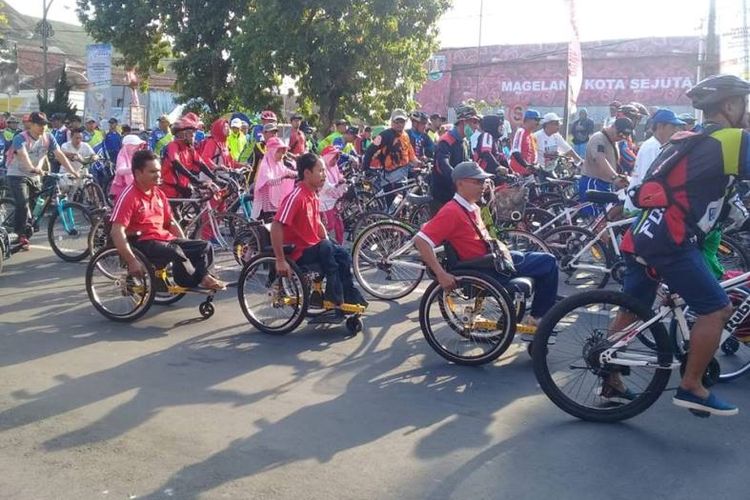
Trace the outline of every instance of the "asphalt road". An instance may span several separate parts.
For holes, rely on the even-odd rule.
[[[191,296],[171,307],[156,308],[131,326],[106,321],[90,305],[83,286],[85,265],[61,263],[48,249],[38,248],[11,258],[0,281],[0,499],[130,499],[134,498],[455,499],[664,499],[748,498],[747,459],[750,379],[744,378],[719,387],[721,394],[745,410],[738,417],[699,419],[671,405],[669,392],[647,412],[625,423],[607,426],[580,422],[561,412],[539,391],[523,346],[515,345],[495,364],[478,368],[452,366],[436,355],[422,338],[417,320],[418,292],[400,303],[372,303],[363,333],[350,339],[343,328],[304,328],[283,338],[256,333],[241,315],[234,290],[216,297],[217,314],[208,321],[198,321],[199,297]]]

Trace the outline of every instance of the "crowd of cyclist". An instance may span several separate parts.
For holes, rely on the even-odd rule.
[[[239,116],[217,119],[206,129],[199,117],[190,112],[171,123],[166,116],[160,117],[154,130],[146,138],[111,118],[105,134],[91,118],[81,127],[80,119],[30,113],[20,131],[16,117],[6,117],[3,134],[7,185],[18,207],[26,207],[40,184],[45,162],[53,173],[62,169],[77,178],[83,164],[102,159],[113,165],[107,189],[114,202],[113,240],[134,274],[140,272],[126,237],[135,228],[142,235],[136,246],[146,254],[175,261],[191,284],[219,290],[226,285],[211,274],[211,244],[191,242],[175,226],[168,199],[191,197],[193,188],[215,189],[220,182],[217,171],[247,168],[254,196],[252,217],[270,223],[270,237],[280,276],[289,272],[284,245],[295,245],[290,258],[300,263],[317,262],[326,278],[326,297],[336,305],[328,322],[342,321],[342,303],[368,304],[353,284],[350,254],[342,247],[344,232],[336,201],[344,195],[346,179],[341,165],[349,162],[365,173],[376,173],[386,185],[398,185],[417,173],[429,174],[432,218],[418,231],[414,244],[444,290],[456,287],[455,279],[434,256],[434,248],[448,241],[463,261],[495,252],[505,260],[509,275],[533,277],[536,291],[527,321],[532,329],[553,305],[558,294],[558,272],[555,257],[541,252],[515,253],[489,235],[478,206],[489,179],[532,176],[540,168],[566,155],[580,170],[578,190],[583,202],[587,191],[633,190],[653,176],[650,166],[664,161],[665,154],[679,155],[680,164],[663,181],[672,187],[669,206],[645,210],[624,239],[623,250],[628,253],[624,289],[630,295],[653,302],[656,281],[648,277],[647,267],[655,269],[672,290],[680,294],[698,316],[688,366],[674,403],[719,414],[736,414],[736,408],[708,392],[701,383],[701,375],[717,346],[717,335],[731,311],[728,298],[707,266],[702,244],[716,227],[736,180],[750,177],[750,136],[745,132],[750,84],[736,77],[720,76],[705,79],[687,93],[695,108],[703,110],[704,121],[696,125],[692,115],[678,116],[669,109],[648,109],[641,104],[613,102],[602,129],[597,132],[584,109],[571,126],[572,146],[560,132],[563,119],[556,114],[528,109],[514,132],[502,113],[481,116],[473,106],[458,106],[453,124],[438,114],[394,109],[388,127],[373,136],[372,127],[354,127],[346,120],[336,120],[334,129],[319,141],[301,114],[292,114],[288,138],[280,138],[278,118],[273,111],[261,112],[259,123],[253,125]],[[27,213],[17,209],[14,228],[21,246],[28,246]],[[602,390],[627,400],[629,391],[621,379]],[[650,138],[638,145],[632,135],[643,120]],[[705,139],[685,150],[681,141],[698,136]],[[646,209],[626,196],[626,211]]]

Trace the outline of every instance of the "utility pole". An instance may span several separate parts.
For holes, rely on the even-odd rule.
[[[43,93],[44,100],[48,102],[48,38],[54,35],[51,25],[47,21],[48,12],[54,0],[42,0],[43,4],[43,12],[42,21],[37,26],[37,32],[41,35],[42,39],[44,84]]]
[[[483,0],[480,0],[479,24],[478,37],[477,55],[476,76],[476,83],[475,100],[478,101],[479,99],[480,75],[481,75],[480,58],[482,39],[483,10]]]
[[[703,71],[702,78],[719,73],[720,71],[718,43],[719,39],[716,30],[716,0],[709,0],[709,10],[707,22],[707,35],[705,47],[705,58],[703,62]]]

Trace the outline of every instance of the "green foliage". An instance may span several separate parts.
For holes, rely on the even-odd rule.
[[[70,102],[69,97],[69,93],[73,86],[68,83],[65,69],[63,68],[59,78],[56,83],[54,93],[54,97],[50,100],[45,100],[43,96],[38,92],[37,97],[40,110],[49,116],[56,113],[63,113],[70,118],[77,113],[77,107]]]
[[[257,74],[293,75],[297,77],[297,89],[303,98],[311,98],[320,108],[321,120],[326,127],[339,116],[359,116],[374,121],[382,121],[394,106],[411,107],[410,97],[425,78],[425,62],[436,48],[436,22],[451,3],[447,0],[362,0],[355,2],[344,0],[311,0],[292,2],[281,0],[263,0],[248,14],[241,26],[238,55],[240,60],[250,59],[253,63],[237,66],[237,77],[241,88],[253,89],[258,87]]]
[[[86,30],[97,40],[112,43],[127,67],[136,67],[141,77],[160,69],[163,58],[172,55],[175,59],[173,67],[177,75],[176,89],[184,100],[201,97],[213,114],[244,107],[255,109],[281,109],[280,87],[285,75],[295,78],[302,113],[312,117],[313,103],[319,108],[321,125],[327,126],[339,116],[359,117],[372,122],[382,122],[394,106],[412,108],[411,96],[425,78],[425,62],[436,48],[437,21],[450,4],[449,0],[265,0],[129,0],[77,0],[79,16]]]

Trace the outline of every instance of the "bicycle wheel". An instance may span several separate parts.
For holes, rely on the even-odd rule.
[[[298,266],[289,260],[292,275],[288,278],[277,278],[275,258],[271,255],[265,254],[259,254],[243,267],[238,284],[238,299],[242,312],[250,323],[259,330],[265,333],[280,335],[286,334],[297,328],[304,318],[307,312],[309,291],[308,286],[302,278]]]
[[[717,255],[719,262],[725,270],[736,270],[744,273],[750,271],[750,258],[744,248],[742,243],[737,239],[729,235],[723,235],[718,250]]]
[[[430,220],[432,216],[432,212],[429,203],[422,203],[413,208],[409,218],[409,224],[416,228],[421,228],[423,224]]]
[[[354,276],[365,291],[374,297],[385,300],[393,300],[405,297],[419,285],[425,273],[425,268],[417,250],[412,246],[396,258],[390,258],[394,252],[410,242],[416,232],[413,228],[404,223],[392,221],[381,221],[366,227],[355,241],[352,250]]]
[[[563,411],[580,419],[599,422],[614,422],[634,417],[647,409],[658,399],[668,383],[671,374],[672,348],[662,322],[656,322],[648,330],[658,349],[654,350],[640,343],[639,336],[634,337],[626,346],[616,352],[616,357],[649,362],[649,366],[620,366],[601,361],[601,354],[613,345],[613,334],[642,325],[653,316],[653,312],[639,301],[620,292],[596,290],[574,295],[559,302],[545,315],[538,328],[531,348],[535,375],[544,393]],[[633,397],[616,402],[603,396],[603,390],[621,382]],[[616,314],[629,313],[636,320],[614,332],[611,328]]]
[[[93,182],[87,182],[82,188],[80,192],[80,202],[85,206],[91,209],[107,207],[107,201],[103,189],[97,184]]]
[[[524,211],[523,222],[524,229],[540,236],[555,227],[551,224],[542,231],[541,230],[542,227],[550,223],[555,217],[552,213],[546,210],[534,207],[527,207]]]
[[[503,229],[498,232],[498,238],[506,244],[511,251],[528,252],[544,252],[551,253],[551,251],[543,239],[529,232],[515,229]]]
[[[88,246],[90,255],[93,255],[105,247],[106,247],[109,240],[109,235],[107,229],[108,225],[104,219],[98,218],[93,224],[88,236]]]
[[[14,232],[15,202],[12,198],[0,198],[0,226],[4,227],[8,232]]]
[[[429,345],[441,356],[451,362],[464,365],[480,365],[494,361],[508,349],[515,333],[515,314],[512,299],[500,284],[478,272],[465,271],[457,275],[457,287],[450,292],[445,292],[437,281],[433,281],[428,287],[420,303],[419,313],[420,325],[423,334]]]
[[[354,224],[351,231],[353,241],[356,241],[357,237],[361,234],[364,229],[373,224],[380,221],[390,221],[394,220],[392,216],[386,212],[380,211],[368,211],[360,215],[358,220]]]
[[[85,286],[90,301],[101,314],[110,320],[122,322],[128,322],[133,321],[146,313],[154,302],[155,290],[153,269],[143,255],[138,251],[134,249],[134,254],[147,271],[143,277],[139,278],[129,275],[127,266],[114,248],[107,248],[94,255],[89,263],[86,271]]]
[[[62,201],[63,208],[54,207],[48,226],[48,241],[54,253],[64,261],[73,262],[82,260],[89,255],[89,246],[88,237],[92,227],[92,222],[89,212],[83,205],[74,202]]]
[[[262,235],[266,231],[260,226],[252,226],[239,230],[237,235],[233,240],[234,257],[238,264],[243,265],[248,262],[262,251],[264,247],[264,239]]]
[[[214,266],[213,275],[231,285],[237,283],[243,264],[237,260],[237,254],[240,250],[234,247],[235,238],[233,234],[236,228],[247,226],[247,221],[240,215],[224,213],[216,213],[214,217],[215,225],[211,223],[207,214],[202,215],[200,220],[195,220],[190,237],[194,239],[202,239],[212,244],[214,253]]]
[[[558,260],[560,269],[566,276],[563,282],[580,290],[605,287],[610,277],[609,269],[612,265],[612,258],[607,247],[598,241],[584,251],[589,242],[595,239],[595,235],[586,229],[566,225],[551,230],[544,238],[545,243]]]

